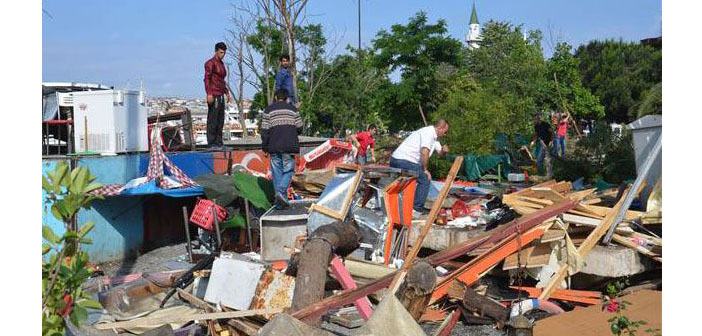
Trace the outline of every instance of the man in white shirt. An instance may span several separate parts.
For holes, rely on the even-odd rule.
[[[428,159],[435,150],[441,155],[445,154],[448,150],[448,146],[441,146],[437,139],[444,136],[448,132],[449,126],[447,122],[443,119],[439,119],[434,125],[424,127],[411,133],[400,145],[393,153],[390,159],[390,166],[396,168],[414,171],[418,174],[418,184],[415,193],[413,208],[413,216],[415,217],[424,212],[423,208],[428,195],[431,177],[427,167]]]

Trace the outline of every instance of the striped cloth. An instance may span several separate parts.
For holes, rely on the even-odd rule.
[[[191,179],[166,156],[163,150],[160,137],[156,136],[152,136],[152,143],[150,151],[150,159],[147,172],[146,180],[137,186],[143,185],[155,179],[159,188],[163,189],[186,188],[198,186],[196,182]],[[124,189],[125,184],[111,184],[104,186],[89,193],[98,196],[116,196],[121,194]],[[173,185],[168,179],[164,178],[164,165],[168,168],[173,178],[181,184],[179,185]],[[160,127],[153,128],[152,134],[160,134]]]

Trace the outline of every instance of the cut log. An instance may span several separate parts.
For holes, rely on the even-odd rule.
[[[426,309],[428,302],[435,287],[437,278],[436,273],[433,267],[427,263],[422,261],[417,263],[410,268],[404,282],[397,291],[396,296],[414,319],[418,321]]]
[[[324,297],[324,288],[327,277],[327,270],[332,257],[332,249],[337,254],[343,257],[354,251],[360,244],[361,235],[353,222],[337,222],[320,227],[314,231],[305,244],[299,256],[299,262],[291,310],[295,311],[321,301]],[[311,324],[316,324],[320,321],[316,319]]]

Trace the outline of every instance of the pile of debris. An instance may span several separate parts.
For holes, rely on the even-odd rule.
[[[260,245],[255,251],[241,254],[217,249],[194,258],[192,268],[180,271],[94,280],[96,295],[105,309],[91,313],[91,325],[72,329],[75,334],[105,335],[120,332],[150,335],[330,335],[330,325],[342,326],[335,333],[355,335],[425,335],[426,324],[434,324],[434,335],[449,335],[460,320],[464,324],[493,325],[495,329],[531,329],[536,319],[538,323],[603,304],[602,287],[612,276],[574,281],[588,265],[589,255],[597,249],[620,248],[649,258],[639,288],[660,289],[660,270],[662,262],[662,237],[651,227],[660,227],[660,205],[645,213],[628,209],[639,191],[627,187],[596,192],[596,188],[574,191],[570,182],[548,181],[534,186],[514,185],[467,184],[454,181],[463,159],[458,156],[444,182],[434,181],[429,203],[432,207],[426,218],[412,219],[412,206],[417,177],[413,173],[380,165],[360,166],[340,163],[320,171],[306,171],[295,177],[296,194],[304,190],[308,198],[292,202],[287,210],[270,209],[258,218]],[[601,246],[600,242],[617,244],[613,247]],[[309,196],[322,192],[315,200]]]

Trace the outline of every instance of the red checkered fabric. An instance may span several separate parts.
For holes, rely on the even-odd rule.
[[[160,137],[153,137],[150,153],[150,160],[147,172],[147,179],[145,183],[157,178],[157,185],[163,189],[171,189],[175,187],[168,180],[163,178],[164,174],[163,166],[166,165],[171,173],[174,179],[181,183],[183,187],[191,187],[199,185],[187,176],[184,172],[171,162],[169,158],[165,154],[160,143]]]
[[[120,195],[124,185],[120,184],[109,184],[111,185],[106,185],[91,192],[88,194],[99,196],[113,196]]]
[[[161,144],[161,138],[157,136],[152,136],[152,144],[150,152],[150,159],[147,171],[147,180],[139,185],[142,185],[156,179],[158,187],[162,189],[172,189],[177,187],[164,178],[164,164],[167,166],[174,179],[181,183],[180,187],[184,188],[198,186],[196,182],[191,179],[180,169],[174,164],[170,160],[164,153]],[[124,187],[124,184],[111,184],[102,187],[91,192],[90,194],[104,196],[113,196],[120,195]],[[160,134],[160,130],[157,126],[151,134]]]

